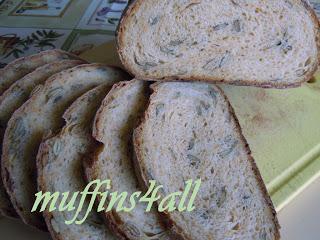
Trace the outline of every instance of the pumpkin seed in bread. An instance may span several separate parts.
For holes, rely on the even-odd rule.
[[[71,193],[83,191],[86,185],[84,178],[82,159],[89,153],[96,143],[91,134],[92,130],[92,125],[95,114],[103,99],[111,88],[111,85],[102,85],[89,91],[75,101],[65,113],[63,117],[67,123],[59,134],[43,142],[40,147],[37,158],[38,182],[39,190],[46,192],[69,192]],[[69,225],[64,224],[75,216],[75,211],[67,212],[69,211],[61,212],[55,211],[51,213],[45,209],[44,215],[48,228],[54,240],[79,240],[96,239],[94,240],[116,239],[108,230],[96,212],[91,212],[85,222],[80,225],[73,224]],[[80,212],[79,219],[83,218],[86,210],[89,206],[89,199],[83,205],[84,211]],[[80,206],[80,199],[77,199],[73,206]]]
[[[1,157],[2,147],[2,143],[6,126],[8,122],[14,111],[18,109],[28,98],[33,89],[39,84],[43,83],[51,76],[57,73],[66,69],[74,67],[81,64],[86,62],[79,60],[62,60],[62,61],[50,63],[45,65],[38,68],[34,71],[28,74],[11,85],[0,97],[0,159]],[[10,202],[4,187],[1,178],[0,181],[0,210],[1,214],[11,217],[15,217],[17,216]]]
[[[149,97],[149,87],[147,83],[137,80],[116,84],[104,100],[96,116],[93,131],[93,135],[97,141],[101,142],[103,146],[97,148],[95,154],[92,155],[91,163],[87,167],[87,171],[88,179],[92,180],[99,179],[111,179],[112,182],[110,192],[127,192],[129,196],[135,192],[142,191],[138,186],[138,179],[136,178],[133,161],[133,151],[132,136],[133,130],[137,125],[140,118],[146,108]],[[150,212],[145,212],[146,206],[139,202],[133,210],[129,212],[116,212],[115,210],[105,213],[107,219],[112,229],[122,238],[131,240],[144,239],[176,239],[170,238],[165,229],[161,224],[158,218],[158,214],[154,209]],[[123,205],[129,206],[129,199]]]
[[[29,100],[25,103],[14,113],[9,121],[6,129],[3,143],[2,164],[2,178],[7,191],[16,210],[19,215],[25,223],[42,229],[46,228],[41,214],[31,213],[31,209],[35,198],[34,194],[37,192],[36,175],[36,157],[40,143],[46,137],[60,129],[64,123],[62,116],[64,112],[74,100],[89,90],[101,84],[109,84],[110,86],[119,81],[128,79],[128,75],[119,69],[99,64],[89,64],[75,67],[57,74],[48,79],[44,85],[33,94]]]
[[[194,204],[195,210],[191,212],[170,212],[165,215],[176,233],[189,240],[204,240],[213,239],[218,240],[231,239],[244,240],[256,239],[272,240],[279,239],[279,226],[273,206],[251,154],[247,143],[242,134],[232,108],[221,90],[214,85],[197,83],[170,83],[153,84],[154,92],[151,96],[150,104],[146,112],[143,122],[135,131],[134,143],[141,178],[146,186],[151,179],[164,186],[164,191],[159,193],[163,197],[170,193],[176,192],[185,186],[185,182],[190,179],[202,179],[202,184]]]
[[[319,65],[320,39],[319,22],[311,6],[304,0],[259,0],[255,1],[247,0],[176,0],[168,1],[148,0],[135,0],[124,14],[119,27],[117,40],[120,59],[127,70],[137,78],[147,80],[161,80],[210,81],[208,82],[280,88],[296,87],[309,80]]]

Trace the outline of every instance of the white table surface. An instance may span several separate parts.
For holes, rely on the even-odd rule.
[[[281,230],[282,240],[320,240],[320,177],[286,207],[279,213],[279,218],[282,228]],[[50,239],[49,234],[42,233],[29,227],[24,225],[18,221],[1,218],[0,221],[0,239],[7,240],[7,239],[14,240],[41,240]]]

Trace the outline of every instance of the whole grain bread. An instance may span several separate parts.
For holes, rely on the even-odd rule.
[[[280,88],[296,87],[309,80],[316,70],[319,63],[320,41],[319,22],[312,8],[305,0],[260,0],[256,1],[242,0],[182,0],[162,1],[152,0],[148,1],[136,0],[129,6],[120,23],[117,39],[120,58],[127,70],[140,79],[147,80],[163,80],[206,81],[210,82]]]
[[[38,183],[39,190],[45,192],[69,192],[71,193],[83,191],[86,185],[84,178],[82,159],[89,153],[96,143],[91,134],[92,130],[92,125],[95,114],[103,99],[111,88],[109,84],[99,86],[86,93],[75,101],[65,113],[63,117],[67,123],[60,133],[53,137],[48,139],[41,144],[37,157]],[[54,240],[79,240],[96,239],[94,240],[116,239],[106,228],[103,222],[99,217],[96,212],[91,212],[87,219],[83,224],[79,225],[74,224],[66,226],[65,222],[73,218],[76,210],[69,212],[68,211],[62,212],[55,211],[51,213],[45,209],[44,216],[51,235]],[[85,216],[85,212],[89,206],[89,198],[83,205],[83,210],[77,219],[81,219]],[[79,198],[75,201],[74,206],[77,206],[81,203]]]
[[[175,83],[169,82],[153,85],[154,92],[151,97],[150,104],[145,115],[143,122],[135,131],[134,136],[135,149],[141,178],[143,183],[147,185],[149,180],[155,180],[165,188],[159,193],[162,197],[183,189],[187,180],[202,179],[202,184],[194,204],[195,210],[191,212],[180,212],[176,211],[165,214],[174,231],[185,239],[192,240],[222,240],[226,239],[243,240],[257,239],[272,240],[279,239],[279,227],[275,211],[267,192],[257,167],[252,157],[247,143],[241,132],[241,130],[232,108],[222,91],[214,85],[197,83]]]
[[[89,64],[75,67],[56,74],[47,80],[43,86],[33,93],[29,100],[22,105],[12,116],[8,123],[3,141],[2,164],[2,176],[3,182],[17,213],[26,224],[42,229],[46,228],[41,214],[31,213],[31,209],[35,199],[34,195],[37,191],[36,170],[36,157],[40,143],[44,138],[57,131],[63,126],[64,122],[62,116],[67,107],[77,98],[89,90],[101,84],[109,84],[110,86],[117,82],[128,78],[127,74],[120,69],[98,64]]]
[[[64,60],[56,62],[50,63],[40,67],[18,80],[9,87],[0,97],[0,159],[1,159],[2,147],[2,143],[7,123],[14,112],[16,110],[27,100],[32,91],[38,84],[42,84],[51,76],[66,69],[74,67],[81,64],[83,64],[86,62],[79,60]],[[17,215],[14,210],[11,204],[8,196],[6,192],[1,179],[0,180],[0,214],[10,217],[16,217]],[[1,167],[1,160],[0,162]]]
[[[137,126],[138,120],[141,116],[146,108],[149,97],[149,88],[147,83],[137,80],[116,84],[104,100],[96,116],[93,129],[93,137],[104,145],[97,148],[90,160],[91,162],[87,166],[87,176],[89,180],[102,179],[110,179],[112,182],[110,192],[127,192],[129,197],[135,192],[142,191],[138,186],[138,180],[135,175],[133,160],[133,148],[132,137],[133,129]],[[114,208],[111,212],[106,212],[105,215],[111,227],[121,239],[137,240],[142,239],[173,239],[160,222],[158,218],[158,214],[154,209],[150,212],[146,212],[146,204],[141,203],[137,203],[136,207],[131,212],[117,212]],[[130,206],[129,198],[124,202],[124,206]],[[102,189],[102,191],[107,191],[107,189]],[[110,199],[107,199],[107,205]]]
[[[25,57],[20,58],[10,63],[2,69],[0,69],[0,95],[15,82],[27,74],[33,71],[37,68],[46,64],[62,60],[71,59],[79,59],[79,57],[64,51],[57,49],[51,50],[41,52],[37,54]]]

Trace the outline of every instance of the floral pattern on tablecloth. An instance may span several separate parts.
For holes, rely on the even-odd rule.
[[[14,59],[49,49],[55,48],[59,48],[70,51],[76,54],[80,54],[87,50],[106,42],[114,40],[114,33],[124,9],[127,6],[128,0],[25,0],[0,0],[0,67],[2,67]],[[72,28],[65,28],[56,23],[60,21],[62,26],[65,17],[72,17],[78,19],[78,23]],[[8,22],[12,25],[15,20],[20,24],[27,23],[21,27],[11,27],[2,23]],[[48,28],[36,27],[42,25],[44,21],[48,24]],[[76,11],[70,11],[77,6]],[[65,16],[71,13],[75,16]],[[82,5],[78,3],[82,1]]]

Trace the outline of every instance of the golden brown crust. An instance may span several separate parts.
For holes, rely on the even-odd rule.
[[[56,233],[56,232],[53,228],[50,222],[53,217],[53,215],[47,210],[45,210],[42,215],[43,215],[47,228],[51,236],[54,240],[63,240],[60,235]],[[41,144],[39,148],[39,154],[37,157],[37,162],[36,160],[37,168],[38,169],[43,168],[44,166],[43,159],[46,159],[45,156],[48,151],[48,146],[45,144]],[[44,180],[42,175],[40,176],[39,174],[38,179],[38,190],[41,191],[45,192],[49,191],[45,188]]]
[[[101,130],[105,128],[105,123],[106,111],[108,111],[107,105],[108,107],[118,96],[122,96],[123,91],[131,87],[131,86],[135,86],[138,82],[134,78],[134,80],[119,83],[113,86],[112,90],[110,91],[108,95],[103,102],[99,110],[96,115],[94,127],[93,131],[93,135],[97,141],[105,142],[103,140],[105,136],[104,131]],[[117,213],[116,211],[112,210],[113,211],[104,213],[108,225],[119,238],[128,240],[132,239],[136,239],[136,237],[132,236],[128,231],[127,219],[122,215]],[[100,150],[104,149],[98,149],[92,155],[92,159],[86,164],[92,168],[85,171],[91,175],[91,179],[102,178],[101,174],[99,171],[99,169],[103,168],[103,164],[101,164],[101,154]],[[149,88],[144,90],[147,98],[149,95]],[[137,220],[130,220],[134,222]],[[136,122],[133,124],[136,125]],[[143,83],[146,87],[145,83]]]
[[[247,154],[249,158],[251,166],[260,187],[260,189],[263,193],[264,197],[272,212],[273,218],[273,222],[275,223],[277,231],[276,234],[276,240],[280,240],[280,227],[281,229],[277,216],[277,214],[272,201],[268,192],[265,184],[262,177],[257,165],[252,155],[250,147],[242,132],[242,128],[241,127],[238,119],[232,106],[227,97],[221,88],[217,87],[221,92],[221,93],[228,105],[228,109],[232,116],[235,121],[237,131],[247,152]]]
[[[279,89],[294,88],[299,87],[304,83],[308,82],[312,77],[317,70],[320,62],[320,24],[316,14],[311,6],[304,0],[299,0],[303,6],[309,13],[314,23],[314,30],[317,34],[316,40],[318,51],[318,61],[314,64],[309,72],[301,81],[293,83],[282,83],[269,81],[263,82],[253,81],[249,81],[244,79],[240,80],[229,81],[225,81],[225,79],[203,77],[199,76],[172,76],[162,77],[146,76],[142,76],[135,72],[130,64],[126,61],[124,56],[125,54],[120,46],[123,46],[124,38],[123,33],[126,29],[126,23],[129,17],[134,14],[137,8],[139,8],[143,0],[134,0],[126,9],[120,21],[116,34],[116,43],[119,56],[121,61],[123,65],[130,74],[141,80],[158,81],[200,81],[217,84],[225,84],[241,86],[251,86],[265,88],[274,88]]]
[[[53,219],[53,215],[49,212],[47,210],[43,212],[43,216],[45,220],[46,224],[48,228],[48,230],[53,240],[64,240],[61,235],[56,232],[53,228],[50,222],[51,222],[51,219]]]
[[[141,143],[139,139],[139,135],[141,134],[141,129],[139,126],[134,132],[133,136],[134,142],[133,140],[134,145],[135,153],[137,157],[135,158],[134,159],[134,164],[137,178],[141,188],[144,189],[148,189],[149,185],[149,180],[155,180],[153,179],[147,179],[147,174],[145,174],[145,168],[141,161],[138,160],[141,159],[141,152],[139,151]],[[166,229],[170,229],[171,233],[175,235],[177,240],[179,239],[184,240],[193,240],[184,235],[182,229],[177,226],[168,213],[162,212],[161,214],[159,211],[159,220],[162,222]]]
[[[311,17],[313,21],[315,26],[316,36],[316,40],[318,51],[318,63],[316,67],[315,65],[316,71],[320,62],[320,21],[315,11],[312,7],[308,2],[307,0],[301,0],[302,5],[304,6],[311,15]],[[310,76],[310,77],[308,81],[311,79],[314,73]]]
[[[29,77],[32,73],[32,77],[36,75],[43,75],[44,71],[47,75],[48,71],[56,72],[65,70],[74,67],[78,65],[85,64],[86,62],[82,60],[61,60],[63,61],[58,61],[48,64],[42,66],[38,68],[32,72],[16,82],[0,96],[0,102],[1,108],[7,104],[6,98],[11,97],[17,90],[18,86],[20,90],[20,83],[22,80],[22,85],[26,78],[30,79]],[[9,112],[1,116],[0,122],[1,120],[0,131],[0,160],[1,160],[2,150],[2,144],[7,123],[7,118],[8,120],[11,114],[10,111],[13,112],[14,108],[16,109],[20,106],[16,104],[13,106],[11,105]],[[1,207],[0,210],[4,215],[10,216],[9,213],[13,214],[12,217],[18,217],[16,213],[14,212],[13,207],[10,202],[10,205]],[[23,102],[24,100],[28,99],[28,95],[20,95],[19,98],[19,102]],[[3,186],[1,178],[0,180],[0,184]],[[46,71],[49,66],[50,70]],[[1,161],[0,162],[0,170],[1,168]],[[55,74],[51,74],[51,76],[53,75]],[[44,83],[44,78],[43,81]],[[9,195],[8,198],[9,200]]]
[[[2,69],[0,69],[0,89],[0,95],[12,84],[18,79],[29,73],[38,67],[50,62],[43,60],[47,57],[51,56],[56,58],[56,62],[59,59],[67,59],[82,60],[77,56],[59,49],[55,49],[41,52],[37,54],[20,58],[13,61],[6,66]],[[15,76],[11,76],[14,72]],[[7,79],[5,78],[9,77],[9,81]],[[7,72],[9,75],[4,74]],[[7,81],[1,81],[2,80],[6,80]],[[4,79],[2,78],[4,75]],[[28,64],[33,63],[30,65]]]
[[[228,105],[228,109],[233,118],[235,122],[236,128],[244,146],[245,146],[250,163],[255,176],[258,182],[260,189],[262,192],[266,201],[270,208],[273,216],[273,221],[276,226],[276,230],[275,237],[276,240],[280,240],[280,226],[279,222],[277,218],[277,214],[267,190],[259,170],[254,159],[251,154],[251,150],[247,141],[242,133],[241,127],[235,113],[233,108],[230,103],[227,97],[221,88],[217,87]],[[147,179],[146,168],[141,159],[143,159],[141,149],[142,142],[141,141],[142,130],[143,126],[149,117],[148,109],[147,110],[139,127],[135,129],[134,134],[134,147],[137,158],[135,159],[137,167],[138,172],[137,176],[140,178],[140,182],[146,187],[148,186],[148,181],[152,179]],[[184,235],[183,231],[175,222],[172,218],[169,213],[161,215],[166,219],[166,223],[172,226],[172,230],[180,237],[185,240],[192,240],[188,236]],[[155,89],[154,94],[158,93]]]
[[[142,127],[149,116],[148,115],[148,107],[144,115],[141,119],[141,122],[139,126],[134,130],[133,137],[133,141],[135,154],[136,158],[133,159],[135,164],[134,163],[137,178],[140,185],[142,189],[148,189],[149,184],[149,180],[155,180],[153,179],[148,179],[147,176],[145,167],[142,161],[141,162],[142,156],[141,147],[141,142],[140,138],[142,131]],[[168,213],[159,213],[160,220],[164,223],[165,226],[169,229],[176,235],[178,239],[185,240],[193,240],[184,235],[182,229],[180,229],[172,219]],[[147,105],[150,105],[151,100],[149,100],[149,104]],[[152,93],[154,94],[157,92],[155,91]]]
[[[70,59],[62,60],[60,61],[58,60],[51,63],[50,62],[50,69],[61,68],[65,67],[66,68],[70,68],[82,64],[87,63],[83,60],[77,60],[76,57],[70,54]],[[2,104],[6,104],[5,98],[11,97],[11,94],[16,91],[17,84],[15,84],[31,74],[40,73],[41,75],[41,71],[47,71],[46,68],[49,64],[38,67],[32,72],[18,80],[5,91],[0,97],[0,101]],[[15,218],[19,217],[15,210],[10,201],[10,197],[6,194],[6,199],[2,199],[3,204],[1,204],[0,213],[5,216]],[[6,118],[5,116],[2,122],[1,120],[0,127],[0,169],[1,167],[2,143],[7,123],[5,120]],[[39,54],[31,56],[29,61],[34,61],[31,59],[41,59],[41,56],[48,54],[48,52],[44,52]],[[23,64],[24,61],[26,61],[26,57],[15,61],[11,65],[11,66]],[[59,50],[55,50],[52,54],[61,54],[69,55],[69,53],[63,52]],[[0,180],[0,184],[4,190],[3,194],[7,193],[6,192],[3,185],[2,180]],[[76,59],[72,61],[72,58]],[[63,70],[65,69],[61,69],[61,71]],[[8,113],[7,114],[9,117]]]
[[[84,164],[91,165],[90,158],[91,154],[87,152],[92,150],[95,146],[96,142],[90,135],[92,121],[97,108],[100,104],[102,99],[106,93],[110,90],[111,86],[104,86],[102,85],[87,92],[76,100],[65,112],[63,116],[66,121],[66,124],[59,134],[55,135],[52,139],[45,141],[40,145],[37,157],[38,185],[39,191],[49,192],[54,191],[58,189],[48,189],[52,184],[52,179],[48,179],[47,173],[51,172],[45,171],[46,167],[50,165],[50,158],[49,156],[53,146],[55,146],[49,143],[55,142],[59,139],[65,139],[65,136],[70,136],[74,134],[81,134],[81,137],[85,137],[89,140],[88,145],[83,145],[86,149],[86,153],[81,155],[81,158],[77,158],[77,165],[84,166]],[[67,231],[60,232],[52,221],[54,220],[59,226],[63,220],[63,217],[51,213],[46,209],[43,215],[53,239],[58,240],[62,240],[68,238]],[[51,159],[51,163],[61,161],[61,159]],[[88,182],[86,178],[86,174],[82,174],[84,182]],[[69,239],[75,239],[74,235],[70,232]],[[82,110],[84,106],[87,106],[85,113]],[[76,127],[77,131],[73,131]],[[77,117],[75,120],[75,113]],[[66,145],[67,142],[63,141]],[[97,148],[100,145],[96,145]],[[91,97],[94,96],[94,99]]]
[[[92,150],[90,154],[84,158],[83,165],[86,181],[89,182],[94,180],[99,179],[97,172],[95,170],[96,158],[97,160],[100,151],[102,150],[103,146],[101,143],[97,142],[96,148],[92,149]],[[128,239],[127,239],[119,226],[119,224],[115,224],[114,217],[111,213],[104,212],[100,214],[102,216],[105,223],[108,227],[119,239],[124,240],[130,240]],[[98,195],[98,200],[100,201],[101,199]]]
[[[39,219],[43,219],[41,214],[33,213],[38,216],[39,216],[37,220],[31,221],[30,216],[25,216],[25,212],[22,212],[22,206],[16,200],[15,194],[12,188],[13,176],[10,175],[7,169],[7,166],[11,166],[10,151],[10,145],[8,141],[10,132],[13,128],[13,126],[8,127],[6,132],[3,146],[2,161],[2,176],[4,185],[6,188],[9,195],[11,201],[13,205],[20,217],[26,224],[34,226],[41,230],[45,230],[45,224]],[[46,86],[51,84],[58,79],[64,79],[64,74],[71,74],[79,69],[86,69],[84,68],[96,69],[108,67],[107,65],[103,64],[87,64],[81,65],[64,71],[53,76],[46,81]],[[25,108],[29,108],[29,104],[37,99],[37,94],[34,94],[27,100],[23,106],[18,109],[15,113],[20,116],[27,112]],[[119,68],[110,67],[109,69],[118,70],[123,74],[123,78],[127,77],[125,72],[124,72]],[[34,109],[35,113],[38,109]],[[16,120],[11,118],[12,121]]]
[[[135,129],[133,137],[134,141],[133,140],[134,144],[135,153],[137,157],[134,159],[136,175],[138,179],[138,181],[142,189],[147,189],[149,185],[149,180],[155,180],[153,179],[147,179],[147,174],[145,174],[146,172],[145,167],[142,162],[138,159],[142,159],[142,153],[140,152],[141,146],[140,136],[142,131],[141,127],[143,124],[144,120],[139,127]],[[192,239],[184,235],[182,230],[175,222],[168,213],[159,213],[159,217],[161,221],[161,222],[177,236],[177,239],[186,240],[192,240]],[[147,111],[146,114],[147,116]]]
[[[118,238],[122,240],[130,240],[126,235],[122,228],[123,223],[118,216],[116,212],[107,212],[103,213],[105,221],[108,226],[111,230],[111,231],[115,233]],[[104,146],[101,142],[99,146],[91,153],[90,161],[89,158],[85,163],[85,170],[87,178],[92,180],[95,179],[99,179],[98,172],[94,170],[98,168],[94,165],[98,163],[98,161],[100,152],[102,151]],[[94,122],[92,134],[94,138],[98,141],[103,138],[102,134],[97,130],[102,128],[103,123],[102,121],[104,114],[105,107],[113,100],[106,97],[102,102],[101,106],[97,112]],[[118,83],[113,86],[109,93],[110,95],[114,90],[119,89],[125,87],[130,84],[135,80],[127,81]]]
[[[95,117],[94,122],[92,134],[95,139],[99,141],[103,136],[100,134],[99,133],[98,129],[103,127],[102,126],[103,122],[101,122],[105,107],[106,106],[111,102],[111,99],[105,98],[104,102],[103,100],[101,106],[97,112]],[[125,82],[121,82],[114,84],[112,88],[109,93],[112,93],[115,89],[122,88],[128,85],[132,81],[123,81]],[[94,162],[96,160],[95,158]]]

